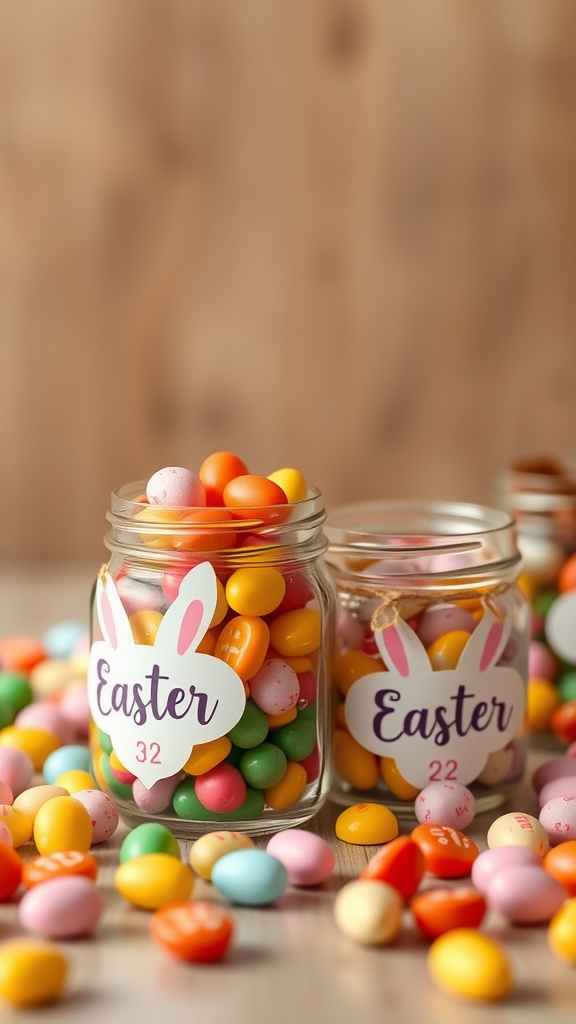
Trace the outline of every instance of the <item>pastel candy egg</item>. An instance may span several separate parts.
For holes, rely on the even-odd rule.
[[[335,825],[336,836],[340,839],[351,844],[364,845],[381,845],[397,837],[399,830],[398,821],[392,812],[384,805],[373,803],[360,803],[347,808],[338,815]]]
[[[167,853],[150,853],[124,861],[117,869],[114,878],[114,885],[123,897],[134,905],[147,909],[154,909],[187,899],[194,888],[194,876],[189,866]]]
[[[516,760],[516,752],[514,746],[510,745],[489,754],[483,769],[477,777],[476,781],[485,786],[495,786],[511,776],[513,772]]]
[[[468,609],[459,607],[455,605],[437,605],[424,611],[420,617],[416,631],[421,642],[426,648],[445,634],[455,631],[463,631],[469,634],[473,632],[478,622]]]
[[[57,749],[47,757],[43,767],[43,775],[46,783],[55,784],[58,777],[65,772],[75,770],[90,771],[91,765],[91,755],[87,747],[77,744],[68,744]]]
[[[230,831],[209,832],[196,840],[191,847],[189,855],[189,863],[193,870],[201,877],[207,880],[211,880],[212,869],[217,861],[226,854],[239,849],[249,849],[254,847],[254,841],[246,834]]]
[[[540,854],[528,846],[521,846],[509,845],[481,851],[471,867],[471,879],[473,883],[480,892],[486,893],[494,877],[502,870],[519,865],[541,865],[542,861]]]
[[[550,922],[548,929],[548,942],[551,949],[559,958],[570,963],[576,963],[576,898],[571,898],[557,911]]]
[[[274,715],[279,715],[296,706],[300,693],[300,685],[297,673],[284,662],[278,659],[265,660],[260,670],[249,681],[251,698],[257,706],[267,714]]]
[[[546,831],[551,845],[553,846],[559,843],[576,838],[576,796],[561,795],[550,800],[542,806],[539,816],[539,821]]]
[[[449,995],[481,1002],[493,1002],[506,999],[512,991],[514,978],[510,962],[504,949],[495,939],[475,929],[459,928],[449,931],[433,941],[427,959],[428,972],[435,985]]]
[[[7,783],[0,779],[0,804],[12,804],[14,799],[13,794],[11,789]]]
[[[62,787],[71,795],[81,790],[94,788],[96,783],[94,776],[89,772],[79,769],[73,769],[60,774],[55,780],[54,785]]]
[[[72,655],[80,642],[86,635],[88,631],[85,623],[79,620],[62,620],[50,626],[42,636],[42,643],[46,651],[47,656],[52,659],[66,659]]]
[[[18,848],[28,841],[31,837],[33,824],[32,819],[29,815],[11,805],[2,804],[0,807],[0,821],[7,826],[11,833],[14,848]]]
[[[172,466],[162,468],[154,473],[149,479],[146,485],[146,498],[150,504],[174,507],[185,507],[189,508],[206,506],[206,493],[202,481],[191,471],[185,468]]]
[[[264,906],[272,903],[282,895],[288,886],[288,873],[284,865],[276,858],[263,850],[255,848],[236,850],[221,857],[212,867],[211,880],[218,891],[235,904],[247,906]]]
[[[48,800],[58,796],[64,796],[69,795],[66,789],[62,786],[50,785],[39,785],[30,788],[22,792],[13,802],[13,807],[17,810],[22,811],[29,816],[33,822],[41,806]]]
[[[543,859],[543,866],[545,870],[560,882],[570,897],[576,896],[576,840],[567,840],[551,848]]]
[[[88,811],[81,803],[70,796],[61,796],[50,799],[40,807],[34,821],[34,841],[40,854],[49,854],[56,851],[75,850],[88,851],[92,841],[93,829]]]
[[[529,645],[528,652],[528,678],[541,678],[554,680],[557,674],[558,666],[555,658],[549,647],[541,641],[532,640]]]
[[[29,787],[34,775],[34,766],[31,758],[23,751],[10,747],[0,747],[0,777],[10,788],[14,797],[18,796],[21,792]]]
[[[458,783],[440,782],[433,782],[420,791],[414,802],[414,809],[417,820],[421,823],[427,822],[439,824],[459,829],[465,829],[473,821],[475,814],[475,800],[471,791],[466,787]]]
[[[256,674],[264,662],[269,645],[270,634],[268,625],[258,616],[235,616],[223,628],[218,638],[214,651],[214,655],[229,664],[243,680],[247,680]]]
[[[239,762],[239,769],[245,781],[249,786],[259,789],[264,789],[274,786],[281,780],[285,773],[287,765],[287,757],[276,743],[264,742],[257,747],[251,748],[243,753]]]
[[[283,863],[287,871],[290,884],[297,886],[312,886],[320,884],[328,878],[334,870],[335,860],[334,854],[330,846],[321,836],[303,829],[294,828],[275,834],[268,842],[266,850]]]
[[[343,644],[349,648],[361,648],[365,633],[365,626],[349,609],[339,608],[337,612],[336,628],[337,634]]]
[[[61,715],[71,727],[74,739],[87,739],[89,734],[90,716],[87,688],[83,685],[69,688],[61,695],[58,706]]]
[[[285,494],[289,503],[293,503],[305,500],[307,498],[308,488],[305,478],[299,470],[292,468],[282,468],[268,475],[268,479],[271,480],[279,486]]]
[[[18,1007],[37,1006],[54,1002],[60,998],[67,976],[67,959],[56,947],[48,943],[23,939],[3,942],[0,948],[0,995],[8,1002]]]
[[[539,865],[517,864],[502,869],[496,873],[490,882],[485,895],[489,909],[503,916],[512,923],[539,923],[548,922],[566,899],[566,892],[561,884]]]
[[[33,701],[33,691],[27,676],[23,673],[8,671],[0,671],[0,729],[12,724],[20,711]]]
[[[77,791],[73,794],[73,798],[79,801],[87,810],[91,820],[93,831],[92,844],[98,844],[105,841],[111,837],[118,827],[119,819],[117,808],[110,796],[101,790],[91,788]]]
[[[140,809],[152,814],[160,813],[170,806],[174,793],[179,782],[182,777],[180,773],[173,776],[156,781],[148,790],[138,778],[134,782],[132,788],[132,795],[134,802]]]
[[[547,783],[555,779],[576,776],[576,759],[568,755],[549,759],[535,769],[532,776],[532,783],[536,793],[539,793],[543,786]]]
[[[392,943],[400,934],[402,923],[403,900],[399,892],[386,882],[357,879],[346,884],[338,893],[334,902],[333,915],[338,928],[351,939],[362,944],[380,946]]]
[[[241,615],[262,616],[269,614],[277,608],[284,596],[286,585],[282,574],[277,570],[271,567],[250,567],[236,570],[229,578],[226,584],[225,593],[227,603],[234,611]]]
[[[486,840],[489,848],[509,845],[520,846],[527,846],[543,856],[551,845],[546,831],[537,818],[531,815],[521,812],[511,812],[497,817],[488,830]]]
[[[321,620],[319,610],[311,608],[302,608],[284,613],[273,620],[270,626],[270,642],[273,648],[282,656],[290,657],[308,654],[319,647],[321,639]]]
[[[126,835],[120,847],[119,856],[120,863],[151,853],[162,853],[170,855],[180,860],[180,849],[177,839],[167,827],[157,822],[144,822],[133,829]]]
[[[34,727],[21,727],[14,725],[3,729],[0,733],[0,746],[7,746],[20,750],[28,755],[32,761],[35,771],[41,772],[48,755],[62,745],[59,737],[50,731]]]
[[[95,928],[104,910],[104,902],[102,894],[93,880],[77,874],[51,879],[33,887],[26,892],[19,903],[19,919],[25,929],[50,939],[66,939],[88,934]]]

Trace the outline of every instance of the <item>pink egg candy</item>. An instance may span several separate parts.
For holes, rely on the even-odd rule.
[[[53,735],[64,745],[72,743],[74,736],[72,727],[61,714],[56,705],[48,701],[37,701],[28,705],[19,712],[14,723],[18,728],[30,728],[42,730]]]
[[[571,756],[560,756],[549,759],[539,766],[534,772],[532,776],[532,782],[535,792],[539,793],[543,786],[547,783],[558,778],[566,778],[576,775],[576,760]]]
[[[562,777],[553,779],[542,787],[538,795],[539,804],[541,808],[552,799],[559,797],[576,796],[576,773],[574,776]]]
[[[535,924],[548,922],[566,899],[566,891],[560,883],[540,865],[524,864],[515,865],[504,868],[495,875],[488,886],[485,896],[488,908],[514,923]]]
[[[195,793],[197,798],[204,807],[214,813],[227,813],[235,811],[242,806],[246,799],[246,784],[243,777],[237,768],[226,762],[222,762],[213,768],[197,777],[195,783]]]
[[[474,885],[481,893],[486,894],[494,877],[500,872],[508,868],[526,864],[531,865],[541,866],[542,859],[539,853],[527,846],[507,845],[481,851],[473,863],[471,871],[471,880]]]
[[[539,816],[539,820],[547,832],[551,845],[556,845],[564,841],[576,839],[576,796],[563,795],[552,798],[542,806]]]
[[[316,743],[311,753],[305,758],[298,762],[306,771],[307,782],[310,782],[318,778],[320,767],[320,753],[318,745]]]
[[[339,608],[337,614],[337,634],[341,642],[347,647],[353,649],[361,648],[364,639],[365,631],[365,626],[351,611],[345,608]]]
[[[423,612],[417,625],[417,635],[425,647],[429,646],[440,637],[451,631],[458,631],[473,632],[477,625],[477,621],[469,610],[451,605],[437,605]]]
[[[105,841],[111,837],[118,827],[119,819],[117,808],[109,795],[97,789],[88,789],[75,792],[72,797],[82,804],[89,813],[93,829],[92,844],[98,844]]]
[[[315,592],[309,575],[305,571],[299,570],[294,570],[283,573],[286,587],[283,599],[274,611],[273,618],[288,611],[295,610],[303,607],[315,597]],[[257,538],[257,543],[261,543],[261,540]]]
[[[287,870],[290,884],[296,886],[314,886],[320,884],[330,877],[334,869],[335,857],[330,845],[321,837],[314,833],[301,829],[293,828],[273,835],[266,846],[267,852],[280,861]]]
[[[317,680],[315,675],[310,672],[298,673],[299,695],[298,693],[298,707],[303,708],[316,701],[317,697]]]
[[[414,809],[417,820],[421,823],[437,824],[462,831],[470,825],[475,815],[475,800],[473,794],[467,787],[455,782],[433,782],[420,791],[414,802]]]
[[[8,827],[4,822],[0,821],[0,843],[3,843],[9,847],[13,847],[13,836],[11,831]]]
[[[15,799],[22,792],[30,787],[34,773],[34,766],[31,758],[22,750],[6,746],[0,746],[0,778],[9,785]]]
[[[535,640],[531,640],[528,651],[528,678],[533,678],[555,680],[557,673],[557,663],[555,658],[550,649],[543,642]]]
[[[174,792],[182,777],[182,773],[178,773],[173,776],[159,780],[148,789],[137,779],[133,782],[132,793],[135,804],[142,810],[150,814],[157,814],[169,808],[171,804]]]
[[[74,686],[64,692],[58,703],[58,709],[61,715],[69,724],[73,731],[75,740],[88,739],[91,716],[87,690],[86,686]]]
[[[264,662],[261,668],[249,681],[251,699],[265,714],[274,715],[282,714],[296,706],[299,698],[300,688],[298,677],[295,671],[288,665],[279,659],[271,659]]]
[[[182,467],[165,467],[155,472],[148,481],[146,487],[146,496],[149,503],[169,507],[184,507],[189,508],[206,506],[206,495],[204,486],[199,478],[191,471]]]
[[[78,875],[71,875],[50,879],[32,887],[21,898],[18,909],[21,924],[26,930],[50,939],[67,939],[89,934],[99,922],[104,909],[104,900],[102,894],[92,879]]]

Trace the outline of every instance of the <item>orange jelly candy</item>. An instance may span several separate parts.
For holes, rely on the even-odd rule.
[[[28,888],[51,879],[65,876],[78,875],[96,880],[98,873],[98,862],[92,854],[82,851],[71,850],[67,851],[56,851],[50,854],[36,857],[24,864],[22,872],[22,882]]]
[[[425,872],[425,857],[419,845],[408,836],[402,835],[385,844],[368,862],[364,869],[360,873],[359,878],[386,882],[396,888],[405,899],[411,896],[416,892]]]
[[[452,888],[444,887],[430,888],[414,896],[410,903],[410,909],[419,929],[426,938],[434,939],[448,931],[458,928],[478,928],[486,912],[486,904],[483,895],[471,885]]]
[[[254,616],[236,616],[227,623],[220,634],[214,650],[214,655],[227,663],[238,675],[243,680],[248,680],[257,673],[264,661],[269,644],[269,627],[261,618]]]
[[[447,826],[432,824],[421,824],[412,831],[411,837],[420,847],[424,855],[427,872],[439,878],[457,878],[469,875],[474,861],[479,853],[479,849],[471,838],[459,831]]]
[[[150,933],[155,942],[178,958],[190,962],[206,962],[218,960],[223,956],[230,943],[234,929],[234,920],[230,914],[213,902],[196,900],[187,902],[175,903],[159,909],[154,914],[150,923]]]
[[[576,896],[576,840],[567,840],[551,848],[545,855],[542,862],[544,869],[562,885],[570,898]]]

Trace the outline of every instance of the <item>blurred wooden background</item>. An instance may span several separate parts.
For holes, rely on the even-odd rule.
[[[574,446],[576,379],[576,2],[570,0],[65,0],[21,0],[0,7],[0,556],[101,558],[109,490],[170,463],[196,467],[212,450],[235,449],[256,473],[296,464],[324,491],[328,505],[361,498],[414,496],[491,501],[493,468],[516,454]]]

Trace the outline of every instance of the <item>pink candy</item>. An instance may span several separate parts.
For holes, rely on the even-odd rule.
[[[458,783],[434,782],[421,790],[414,802],[414,809],[417,820],[421,823],[439,824],[462,831],[470,825],[475,815],[475,798],[468,788]]]
[[[324,839],[314,833],[295,828],[274,834],[267,844],[267,852],[279,860],[286,867],[290,884],[296,886],[311,886],[320,884],[328,878],[334,870],[335,860],[332,849]]]
[[[214,813],[225,813],[234,811],[241,807],[246,798],[246,784],[240,772],[231,764],[223,762],[196,778],[195,787],[196,796],[203,806]]]
[[[100,790],[92,789],[87,789],[73,793],[73,798],[80,802],[86,809],[90,816],[93,828],[92,844],[97,844],[105,841],[111,837],[115,832],[119,822],[118,812],[114,803],[110,796]]]
[[[165,810],[171,805],[172,797],[177,786],[183,776],[179,773],[168,778],[157,781],[150,789],[146,788],[138,778],[133,782],[132,793],[134,801],[137,807],[150,814],[156,814]]]
[[[191,471],[182,467],[165,467],[155,472],[148,481],[146,487],[146,496],[149,503],[170,507],[192,508],[206,506],[206,494],[204,486],[198,477]]]
[[[261,668],[250,680],[250,695],[255,704],[267,714],[274,715],[282,714],[296,706],[299,698],[300,688],[298,677],[292,668],[279,659],[272,659],[264,662]]]
[[[500,870],[491,881],[485,894],[487,904],[490,910],[497,912],[513,923],[543,923],[548,922],[566,899],[566,892],[561,884],[539,865],[525,864],[516,864]]]
[[[34,773],[34,766],[30,757],[21,750],[7,746],[0,746],[0,778],[8,784],[15,798],[22,792],[30,787]]]
[[[485,895],[496,875],[510,867],[516,867],[520,865],[541,865],[541,857],[532,847],[508,845],[485,850],[480,853],[472,865],[471,874],[471,879],[476,888]]]
[[[463,631],[472,633],[477,625],[477,621],[468,609],[447,605],[443,606],[439,605],[425,611],[421,616],[417,631],[419,638],[424,646],[428,647],[436,640],[447,633],[454,631]]]
[[[538,819],[545,829],[552,845],[576,838],[576,796],[561,795],[553,798],[543,805]]]

